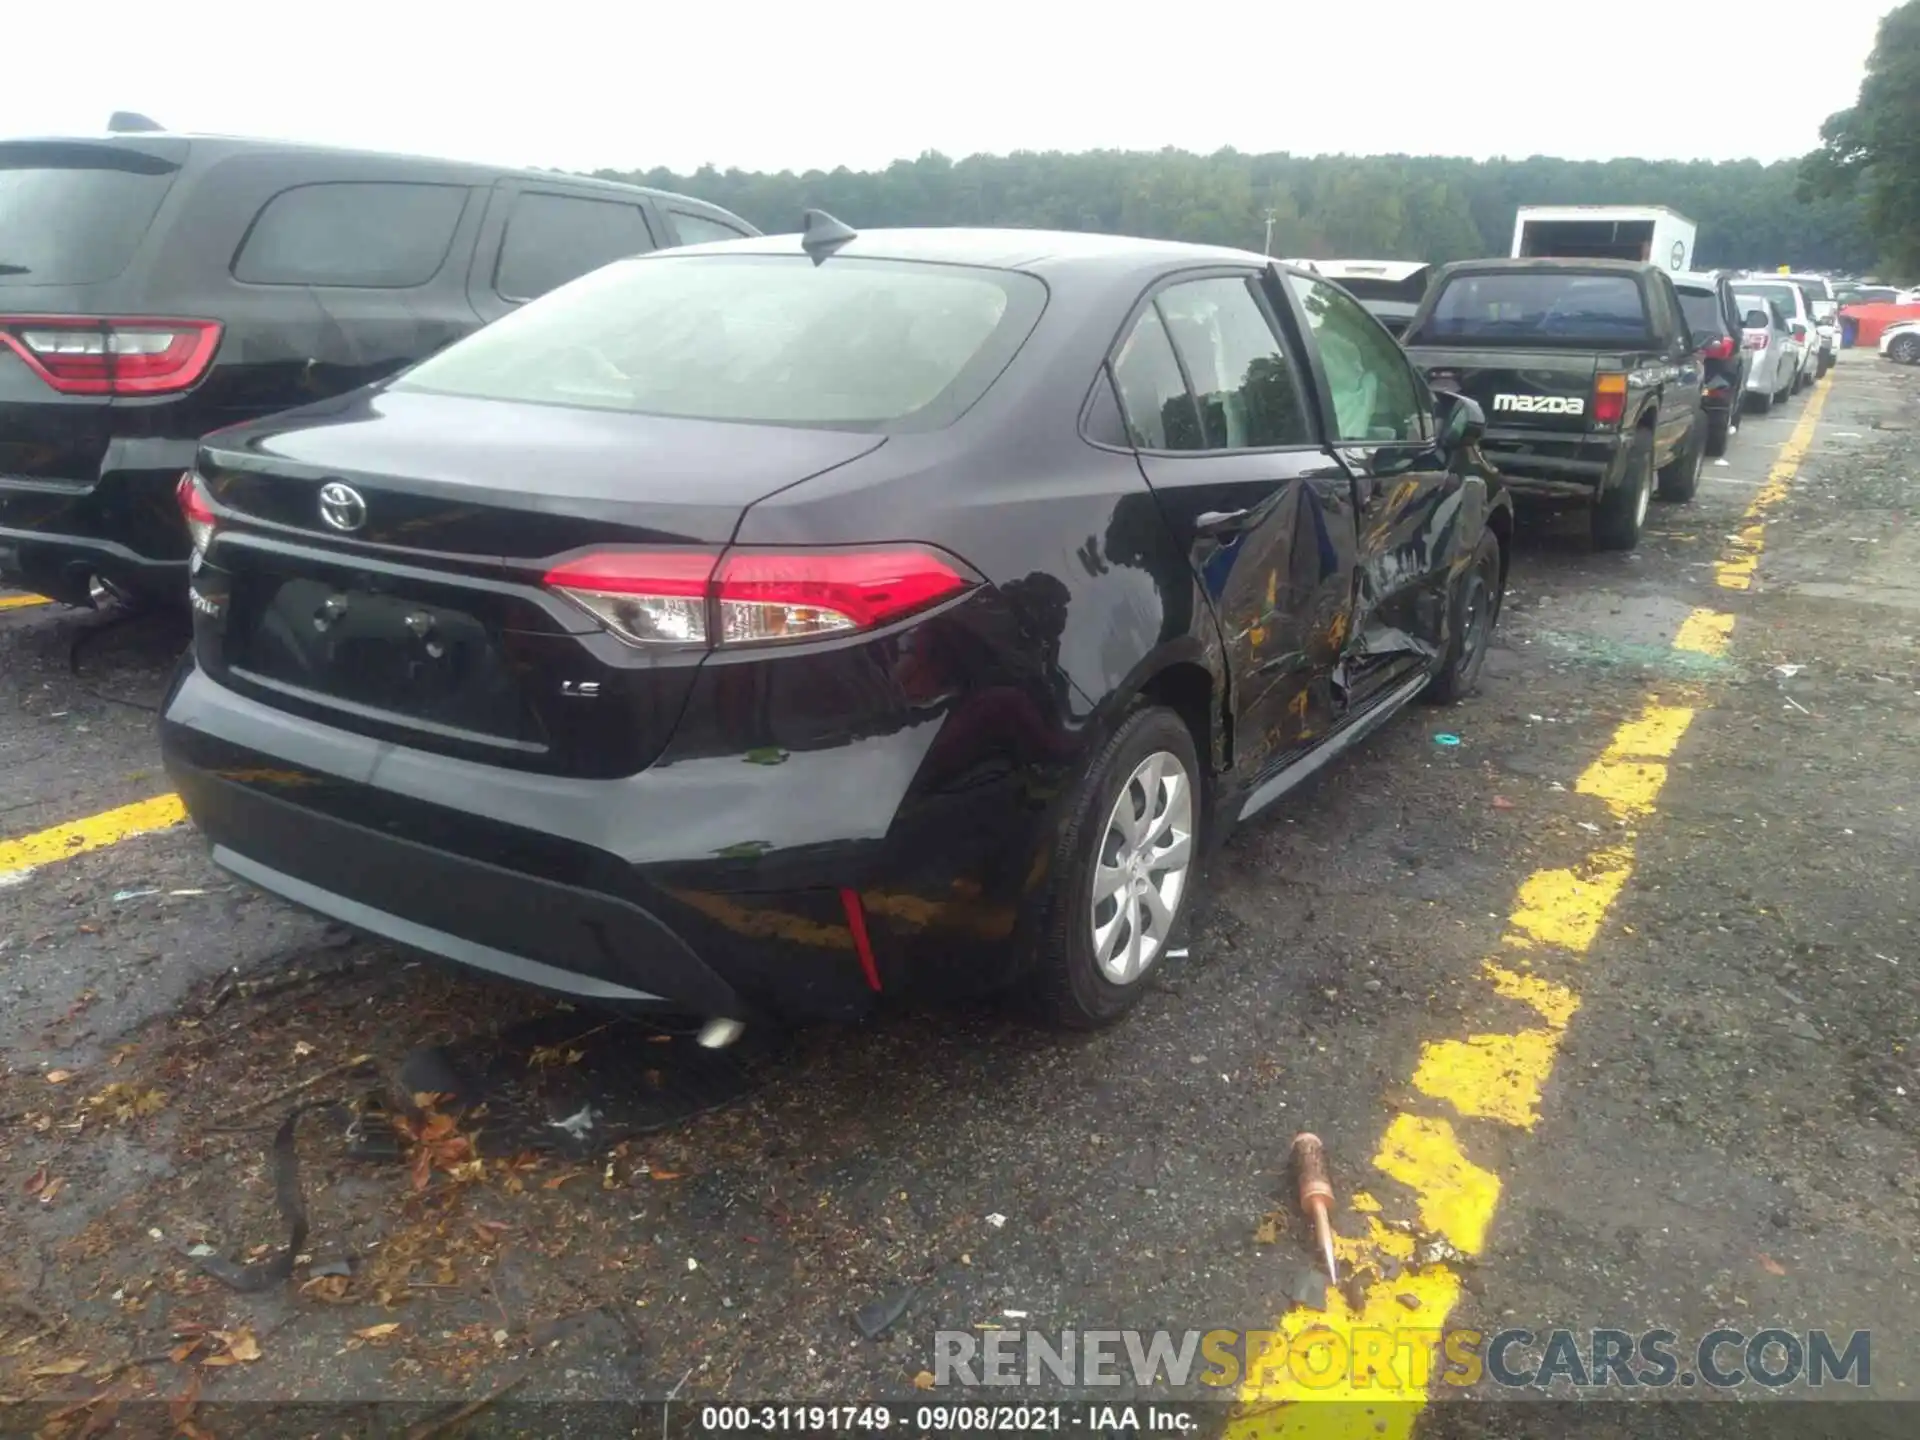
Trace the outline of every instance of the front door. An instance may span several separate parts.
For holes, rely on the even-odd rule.
[[[1430,667],[1448,640],[1449,556],[1461,552],[1454,531],[1464,521],[1462,488],[1435,435],[1430,394],[1398,345],[1358,302],[1334,284],[1285,271],[1284,288],[1312,341],[1315,378],[1335,449],[1351,477],[1358,528],[1353,628],[1334,672],[1334,686],[1350,708]]]
[[[1272,767],[1337,724],[1340,709],[1329,679],[1349,625],[1354,555],[1352,492],[1348,476],[1323,443],[1304,368],[1281,340],[1255,271],[1236,271],[1180,279],[1160,289],[1146,304],[1112,360],[1115,382],[1143,473],[1171,530],[1185,547],[1223,635],[1228,660],[1234,769],[1250,777]]]

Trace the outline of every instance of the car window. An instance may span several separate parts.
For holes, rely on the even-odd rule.
[[[1756,294],[1776,303],[1790,320],[1802,313],[1803,305],[1801,293],[1796,287],[1785,284],[1755,284],[1748,293]]]
[[[1725,333],[1725,323],[1719,295],[1715,291],[1676,287],[1681,307],[1689,329],[1696,340],[1710,339]]]
[[[1149,304],[1114,356],[1112,368],[1129,436],[1136,447],[1153,450],[1198,450],[1206,448],[1198,413],[1157,308]]]
[[[1286,279],[1306,313],[1333,401],[1337,439],[1358,442],[1412,442],[1427,438],[1427,409],[1411,368],[1397,344],[1345,292],[1325,282],[1289,273]]]
[[[0,287],[88,284],[117,276],[132,258],[175,178],[179,164],[162,156],[138,150],[115,152],[106,146],[55,142],[0,144]]]
[[[231,268],[235,279],[249,283],[404,289],[426,283],[441,269],[469,194],[465,186],[388,182],[331,182],[306,185],[283,191],[267,203],[249,228]]]
[[[1184,366],[1199,409],[1206,449],[1253,449],[1312,443],[1301,383],[1247,277],[1219,277],[1173,284],[1159,294],[1155,304]]]
[[[619,259],[653,250],[656,244],[643,210],[636,204],[539,193],[521,193],[510,215],[495,273],[495,289],[503,298],[522,301],[536,298],[549,290]]]
[[[821,268],[802,256],[671,252],[610,264],[499,319],[426,359],[394,382],[395,388],[491,399],[707,420],[883,432],[935,428],[951,422],[994,383],[1031,332],[1046,303],[1045,285],[1028,274],[951,265],[841,257]]]
[[[672,211],[673,222],[681,244],[689,245],[742,238],[748,235],[748,231],[728,224],[714,217],[676,209]]]
[[[1409,336],[1409,344],[1460,344],[1580,347],[1645,343],[1651,338],[1648,313],[1637,280],[1631,275],[1570,274],[1544,270],[1460,273],[1446,280],[1417,336]]]

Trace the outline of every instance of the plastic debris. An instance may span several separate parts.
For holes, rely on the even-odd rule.
[[[1460,737],[1451,733],[1442,732],[1432,735],[1433,742],[1444,747],[1451,747],[1458,746],[1462,743]]]
[[[1723,458],[1714,460],[1714,465],[1718,467],[1725,467],[1729,466],[1730,462]]]
[[[23,884],[33,875],[34,871],[30,868],[0,872],[0,890]]]
[[[1491,807],[1498,810],[1510,810],[1515,808],[1513,801],[1504,796],[1495,794],[1491,799]]]
[[[1308,1309],[1324,1311],[1326,1291],[1330,1282],[1317,1266],[1303,1264],[1297,1272],[1289,1294],[1293,1303]]]
[[[863,1305],[853,1315],[854,1324],[864,1338],[876,1341],[903,1316],[921,1288],[916,1283],[902,1286]]]
[[[112,898],[113,902],[117,904],[155,896],[162,893],[156,888],[133,890],[122,890],[115,893]]]
[[[996,1212],[985,1217],[987,1225],[997,1229],[1004,1227],[1007,1222],[1007,1216]]]
[[[1783,678],[1791,678],[1804,670],[1806,666],[1799,664],[1782,664],[1773,667],[1772,673]]]

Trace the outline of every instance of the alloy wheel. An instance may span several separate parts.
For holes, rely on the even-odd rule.
[[[1133,983],[1151,966],[1166,945],[1185,890],[1193,858],[1193,783],[1180,759],[1169,751],[1158,751],[1143,759],[1124,784],[1102,831],[1092,884],[1091,929],[1095,962],[1104,978],[1117,986]]]

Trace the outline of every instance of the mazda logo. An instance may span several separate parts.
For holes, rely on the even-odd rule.
[[[319,490],[319,509],[322,520],[332,529],[342,532],[358,531],[366,523],[367,507],[364,498],[352,486],[339,482],[328,482]]]

